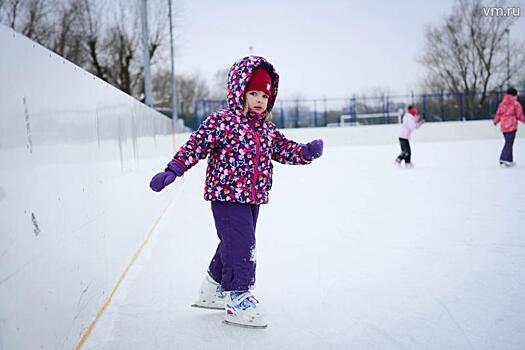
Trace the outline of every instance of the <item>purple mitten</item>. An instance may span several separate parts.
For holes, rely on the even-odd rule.
[[[172,159],[168,164],[164,172],[159,173],[154,176],[150,182],[150,187],[154,192],[159,192],[167,186],[175,181],[176,177],[182,176],[184,172],[184,167],[178,162]]]
[[[302,152],[302,154],[304,158],[310,161],[314,159],[318,158],[322,155],[323,151],[323,140],[319,139],[318,139],[303,145]]]
[[[168,185],[172,183],[176,178],[175,174],[170,171],[165,171],[155,175],[151,180],[150,183],[150,187],[153,191],[158,192],[159,192],[163,189]]]

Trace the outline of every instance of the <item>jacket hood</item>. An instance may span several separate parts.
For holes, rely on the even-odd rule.
[[[260,56],[255,56],[251,55],[240,59],[234,63],[229,72],[228,77],[228,92],[227,101],[229,109],[242,112],[244,105],[244,96],[248,82],[252,75],[255,68],[262,67],[267,69],[272,79],[272,95],[269,100],[268,103],[267,111],[271,111],[275,102],[277,96],[278,90],[279,76],[272,65],[264,58]]]
[[[505,105],[512,105],[517,102],[517,97],[509,94],[506,94],[503,98],[501,103]]]

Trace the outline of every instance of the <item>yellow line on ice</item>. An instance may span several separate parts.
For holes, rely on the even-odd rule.
[[[158,225],[160,221],[169,207],[173,203],[171,201],[165,208],[162,213],[156,221],[146,238],[142,243],[120,276],[116,284],[109,295],[105,300],[102,306],[98,311],[95,318],[91,323],[87,329],[83,334],[80,340],[75,349],[80,350],[83,346],[87,340],[94,328],[95,328],[96,324],[110,304],[114,295],[122,282],[126,276],[131,267],[136,261]]]

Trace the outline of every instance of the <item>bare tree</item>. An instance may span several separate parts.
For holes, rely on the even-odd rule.
[[[517,17],[509,16],[486,16],[485,10],[490,6],[506,7],[507,1],[488,2],[481,0],[457,0],[453,9],[441,25],[428,27],[425,34],[426,46],[423,54],[419,60],[429,72],[423,86],[434,91],[450,91],[456,93],[465,93],[466,110],[472,110],[474,104],[483,105],[489,91],[500,88],[509,83],[512,79],[519,63],[524,61],[525,52],[517,50],[518,43],[511,43],[513,66],[509,76],[507,76],[506,60],[507,56],[505,33],[515,24]],[[472,94],[479,93],[479,98]]]
[[[171,73],[169,69],[165,68],[156,72],[157,73],[153,75],[152,84],[153,100],[156,101],[156,106],[166,108],[170,108],[172,99],[171,86]]]
[[[108,69],[105,63],[106,61],[106,53],[108,46],[105,40],[105,22],[103,15],[107,11],[103,4],[97,1],[87,0],[82,0],[85,12],[82,24],[83,28],[84,38],[82,42],[82,48],[86,61],[83,67],[103,80],[108,81],[109,83],[108,73]]]
[[[22,0],[3,0],[0,4],[0,22],[16,30],[18,30],[17,26],[19,19],[22,4]]]
[[[0,21],[35,41],[79,65],[84,67],[86,62],[85,53],[83,49],[83,41],[87,41],[84,34],[86,19],[89,14],[90,4],[96,0],[5,0],[0,3]]]
[[[520,79],[517,82],[517,86],[521,89],[525,89],[525,74],[522,74]],[[524,92],[523,90],[522,93]]]
[[[227,96],[227,82],[228,78],[229,68],[225,68],[217,71],[214,75],[212,85],[212,90],[211,97],[217,100],[225,100]]]
[[[53,19],[53,24],[51,27],[51,34],[48,40],[49,44],[48,47],[58,54],[76,63],[81,66],[84,66],[85,60],[83,55],[82,44],[84,37],[83,31],[84,27],[83,24],[85,20],[85,8],[83,0],[75,0],[65,1],[55,0],[54,4]]]
[[[140,55],[138,51],[139,43],[139,39],[136,35],[127,32],[117,25],[110,28],[107,44],[106,66],[105,69],[109,82],[128,94],[133,95],[137,88],[142,70],[141,66],[133,67]]]
[[[179,117],[185,120],[186,125],[192,125],[195,112],[195,108],[194,103],[196,99],[206,99],[210,98],[210,93],[207,82],[203,79],[201,75],[197,73],[176,76],[178,111]],[[167,69],[163,69],[155,74],[153,80],[153,88],[154,100],[157,101],[156,106],[165,108],[170,107],[172,102],[171,89],[171,72]]]
[[[83,38],[84,4],[84,0],[6,0],[1,3],[0,10],[0,21],[62,56],[82,66],[84,62],[83,55],[81,47]]]
[[[177,77],[177,99],[178,99],[180,108],[179,109],[181,115],[191,115],[195,112],[194,107],[194,102],[196,99],[209,98],[209,89],[205,80],[198,73],[194,73],[189,75],[184,75]]]
[[[50,30],[49,18],[52,8],[51,0],[5,0],[0,8],[1,13],[0,17],[4,22],[7,25],[28,37],[40,43],[44,44]]]
[[[515,42],[514,52],[522,53],[513,57],[513,61],[511,61],[511,70],[510,85],[513,85],[518,88],[523,90],[519,93],[525,92],[525,43],[521,43],[517,44]]]
[[[140,17],[138,0],[129,1],[123,0],[109,2],[102,0],[0,0],[0,21],[61,55],[125,92],[142,100],[144,96],[144,72]],[[169,49],[169,33],[167,11],[168,2],[164,0],[148,1],[148,22],[150,26],[148,47],[153,76],[170,74],[166,69],[169,65],[168,55]],[[185,96],[208,95],[207,86],[199,76],[183,77],[179,88],[185,110],[194,102],[188,101]],[[179,16],[175,10],[175,26]],[[156,92],[155,96],[165,96]],[[191,91],[183,91],[187,87]],[[159,104],[162,100],[154,101]]]
[[[86,16],[85,27],[86,39],[83,46],[89,60],[87,66],[90,71],[123,91],[140,99],[144,96],[143,72],[144,68],[142,51],[141,32],[137,2],[133,2],[134,6],[130,6],[129,2],[120,1],[113,7],[108,9],[108,5],[91,0],[83,0],[86,8]],[[148,50],[151,58],[151,65],[156,65],[158,61],[159,50],[165,47],[165,40],[168,36],[167,17],[162,12],[162,2],[151,2],[149,15],[151,24]],[[108,13],[112,14],[111,19],[104,15]]]

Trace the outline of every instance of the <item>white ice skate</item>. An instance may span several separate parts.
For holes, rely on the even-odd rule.
[[[201,286],[199,296],[196,302],[190,306],[193,307],[222,310],[224,309],[224,303],[226,292],[224,292],[220,284],[219,284],[208,275],[210,274],[206,274],[206,276]]]
[[[513,167],[515,164],[515,162],[506,161],[500,160],[500,166],[503,167],[507,168],[509,167]]]
[[[224,321],[225,323],[249,328],[267,328],[267,323],[260,313],[257,304],[260,302],[252,295],[250,291],[246,291],[244,292],[226,292],[225,305],[226,313]]]

